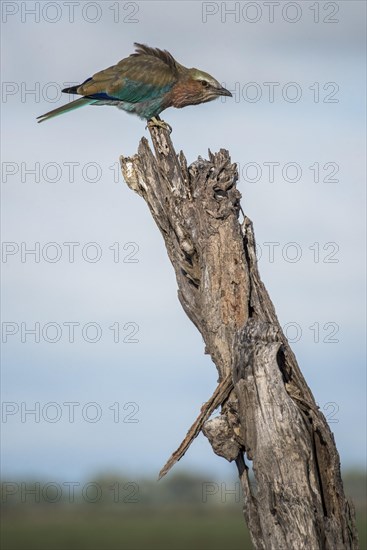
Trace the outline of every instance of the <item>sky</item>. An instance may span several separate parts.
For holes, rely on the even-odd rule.
[[[177,151],[183,150],[189,162],[224,147],[238,165],[242,208],[254,223],[260,272],[305,377],[334,432],[343,468],[362,467],[365,463],[365,159],[365,2],[324,2],[121,2],[109,0],[101,2],[2,2],[2,263],[2,479],[80,480],[107,471],[133,475],[155,475],[179,444],[217,383],[216,367],[204,353],[203,339],[185,315],[177,299],[177,285],[159,233],[143,200],[127,187],[118,169],[118,157],[135,154],[141,136],[149,137],[143,120],[111,107],[87,107],[39,125],[36,117],[69,101],[60,89],[79,82],[131,54],[134,41],[166,49],[183,65],[206,70],[233,92],[233,97],[181,110],[169,109],[161,115],[173,128],[172,139]],[[175,469],[189,469],[217,477],[229,475],[235,467],[214,454],[201,434]]]

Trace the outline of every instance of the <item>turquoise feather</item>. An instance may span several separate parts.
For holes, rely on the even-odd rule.
[[[71,102],[71,103],[60,107],[37,118],[39,123],[50,119],[56,117],[60,115],[74,110],[87,105],[93,104],[96,100],[85,98],[84,97]]]

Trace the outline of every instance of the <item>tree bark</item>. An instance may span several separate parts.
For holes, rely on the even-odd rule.
[[[302,375],[294,355],[280,326],[272,303],[259,275],[255,251],[255,242],[252,224],[246,216],[239,222],[241,196],[236,187],[238,177],[236,165],[231,163],[228,151],[222,149],[216,154],[209,153],[209,160],[198,159],[188,167],[183,153],[177,156],[167,130],[154,127],[150,129],[155,156],[144,137],[140,142],[137,156],[120,159],[123,174],[128,186],[144,198],[164,239],[168,255],[175,271],[180,303],[203,337],[206,348],[218,370],[219,386],[180,446],[162,470],[161,476],[185,453],[193,438],[202,430],[210,442],[214,452],[237,465],[244,497],[244,514],[255,549],[278,550],[289,549],[358,549],[354,513],[345,497],[340,472],[340,462],[333,435]],[[255,484],[250,482],[247,462],[252,462]],[[214,408],[221,405],[220,417],[208,419]]]

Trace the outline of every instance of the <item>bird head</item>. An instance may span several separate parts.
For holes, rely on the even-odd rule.
[[[216,79],[206,72],[193,68],[191,68],[182,73],[172,91],[172,106],[180,108],[189,105],[194,105],[211,101],[221,96],[232,96],[231,92],[224,88]]]
[[[196,87],[198,93],[201,97],[203,102],[210,101],[220,96],[227,96],[232,97],[231,92],[226,89],[214,78],[209,74],[203,71],[194,68],[189,70],[190,79]]]

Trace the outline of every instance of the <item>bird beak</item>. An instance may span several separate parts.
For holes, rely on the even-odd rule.
[[[227,96],[232,97],[232,93],[228,90],[223,87],[220,88],[216,90],[217,95],[223,96]]]

